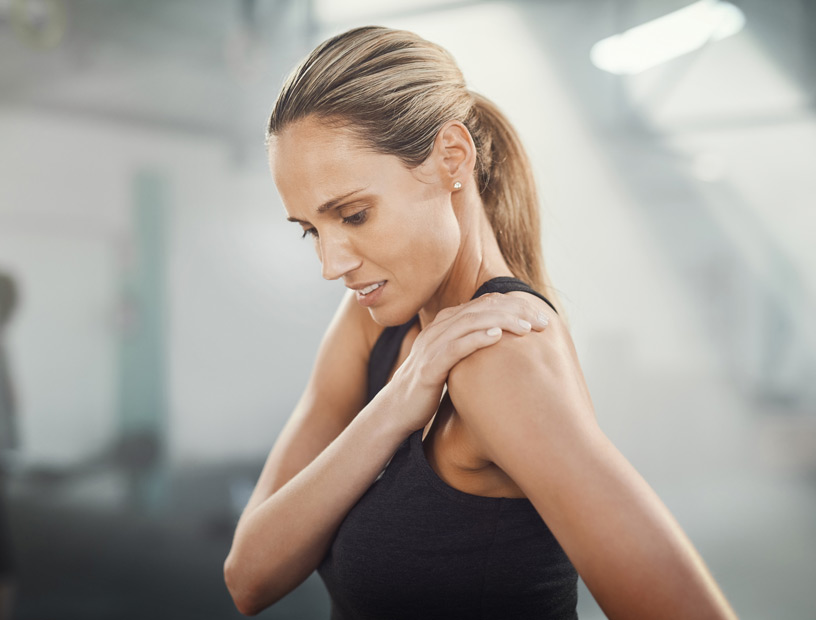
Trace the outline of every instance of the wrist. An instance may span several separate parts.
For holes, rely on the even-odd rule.
[[[385,408],[390,415],[391,423],[405,436],[425,427],[438,408],[444,384],[440,385],[430,385],[423,380],[423,376],[417,369],[406,363],[399,367],[390,382],[380,392],[387,401]]]
[[[396,376],[378,392],[361,413],[371,419],[377,433],[381,433],[383,441],[398,444],[413,432],[410,424],[405,415],[410,405],[408,391],[404,389],[402,384]]]

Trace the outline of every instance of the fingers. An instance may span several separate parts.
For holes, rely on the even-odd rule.
[[[500,340],[503,332],[502,328],[495,327],[488,330],[482,330],[470,332],[458,338],[449,341],[446,345],[444,353],[444,365],[448,371],[456,364],[476,351],[494,344]]]
[[[493,293],[482,296],[472,302],[477,302],[482,301],[482,305],[497,309],[514,314],[520,319],[530,324],[532,329],[536,331],[540,331],[544,329],[549,322],[548,315],[530,300],[499,293]]]
[[[491,293],[457,306],[446,308],[439,312],[432,323],[426,329],[434,328],[437,333],[450,329],[454,325],[458,325],[460,329],[456,335],[460,336],[468,331],[499,326],[502,330],[521,335],[534,331],[542,331],[549,323],[549,316],[531,301],[517,297],[498,293]]]
[[[491,308],[480,311],[475,310],[461,313],[445,327],[455,338],[473,331],[486,330],[497,327],[503,331],[513,333],[520,336],[530,333],[533,329],[533,325],[530,320],[521,316],[514,312]]]
[[[504,332],[520,336],[546,329],[549,320],[547,314],[543,312],[530,301],[521,298],[496,293],[486,295],[461,305],[444,309],[438,313],[432,322],[421,331],[414,344],[413,350],[427,364],[432,376],[444,377],[453,365],[477,350],[499,342]]]
[[[498,293],[490,293],[470,302],[479,307],[484,306],[517,315],[521,319],[525,320],[530,323],[533,330],[540,331],[546,327],[549,321],[547,314],[543,311],[534,303],[532,299],[525,299],[515,296]]]

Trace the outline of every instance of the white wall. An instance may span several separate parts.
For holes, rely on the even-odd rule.
[[[168,361],[168,446],[172,461],[255,457],[267,451],[295,401],[299,385],[303,385],[322,330],[342,292],[339,286],[323,282],[310,244],[301,243],[295,226],[280,226],[285,216],[268,175],[243,173],[231,162],[228,148],[218,141],[52,115],[40,115],[15,109],[0,111],[0,170],[0,267],[16,275],[21,291],[21,304],[8,333],[8,347],[20,402],[19,418],[23,458],[37,462],[68,464],[95,454],[115,437],[117,418],[117,340],[123,321],[118,274],[129,249],[132,176],[141,169],[153,169],[166,176],[169,189],[166,342]]]
[[[116,337],[119,327],[118,266],[127,245],[132,174],[147,167],[166,175],[170,190],[167,333],[169,419],[166,427],[173,461],[256,458],[266,453],[304,386],[319,338],[342,292],[341,284],[322,282],[310,244],[299,242],[296,227],[287,224],[271,180],[262,168],[236,165],[228,145],[215,139],[53,115],[37,115],[16,109],[0,113],[2,182],[0,189],[0,264],[12,268],[24,283],[25,304],[11,332],[11,347],[22,400],[21,420],[26,453],[37,459],[77,459],[104,444],[114,434],[116,409]],[[713,419],[709,408],[696,402],[675,411],[675,404],[689,389],[682,376],[702,391],[699,400],[717,401],[711,391],[728,390],[719,359],[701,324],[699,308],[677,277],[661,244],[633,205],[633,199],[606,158],[548,56],[524,26],[523,17],[513,5],[488,4],[387,23],[411,29],[451,50],[470,84],[500,105],[519,129],[534,161],[544,205],[542,222],[547,263],[569,313],[577,347],[601,423],[627,454],[647,467],[676,471],[672,459],[649,460],[648,454],[661,453],[683,459],[677,432],[706,443],[704,432]],[[711,458],[738,466],[733,456],[738,437],[707,446]],[[472,34],[489,29],[502,43],[500,55]],[[660,389],[652,405],[638,405],[645,391]],[[631,428],[649,429],[648,443]],[[264,158],[259,135],[258,159]]]

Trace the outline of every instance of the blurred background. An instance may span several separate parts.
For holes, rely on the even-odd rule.
[[[375,23],[412,30],[452,51],[470,85],[504,108],[527,144],[542,194],[543,241],[547,264],[566,309],[600,425],[676,515],[742,619],[816,619],[816,125],[816,4],[810,0],[741,1],[635,0],[462,1],[196,0],[0,0],[0,447],[3,494],[0,595],[8,617],[23,619],[239,618],[223,584],[222,567],[237,520],[273,443],[305,385],[318,342],[344,290],[341,282],[323,282],[313,249],[287,221],[268,171],[263,143],[266,118],[288,70],[318,42],[349,27]],[[259,617],[286,619],[328,618],[328,596],[316,574]],[[583,585],[578,614],[588,620],[604,617]]]

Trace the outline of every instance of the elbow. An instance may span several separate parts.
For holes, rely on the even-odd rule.
[[[235,606],[240,613],[246,616],[255,616],[276,601],[271,601],[265,596],[263,601],[259,589],[248,582],[247,577],[241,574],[240,568],[231,554],[225,560],[223,569],[224,579],[227,588]]]
[[[224,562],[224,582],[226,585],[236,609],[246,616],[254,616],[261,612],[263,608],[258,606],[257,600],[240,575],[231,554],[230,554]]]

